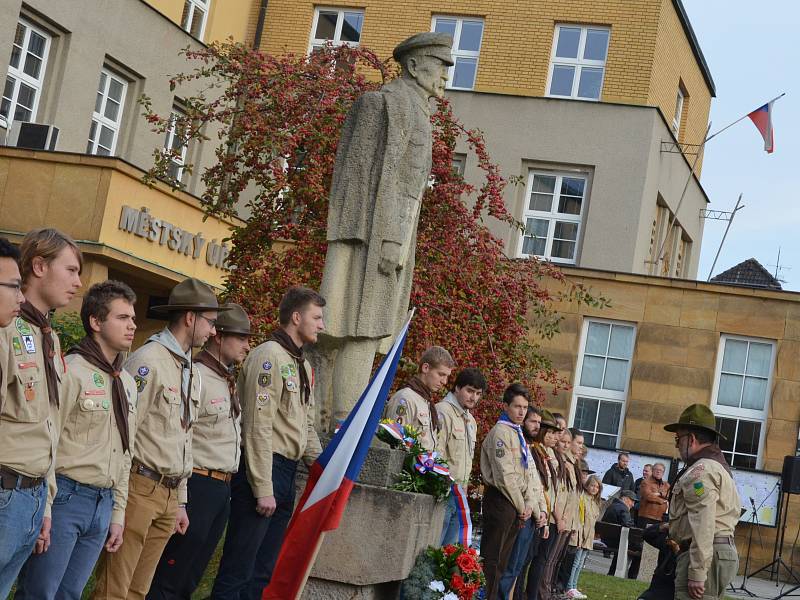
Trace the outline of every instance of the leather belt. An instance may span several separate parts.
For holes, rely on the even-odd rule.
[[[735,546],[734,538],[730,536],[716,536],[712,539],[714,544],[725,544]],[[687,539],[680,542],[680,552],[682,553],[688,551],[691,545],[692,539]]]
[[[10,468],[0,465],[0,488],[7,490],[15,489],[18,487],[21,489],[30,489],[38,486],[45,481],[44,477],[30,477],[22,474]]]
[[[226,483],[230,483],[233,474],[228,472],[219,471],[207,469],[197,468],[193,468],[193,473],[203,476],[212,478],[213,479],[223,481]]]
[[[138,474],[155,481],[169,489],[176,489],[179,485],[183,477],[175,476],[165,476],[139,463],[133,463],[132,468],[133,473]]]

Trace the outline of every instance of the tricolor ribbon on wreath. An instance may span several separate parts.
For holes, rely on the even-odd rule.
[[[450,472],[448,468],[436,461],[438,457],[438,453],[434,451],[429,451],[419,454],[417,457],[417,461],[414,466],[419,473],[424,474],[430,471],[445,476],[450,476]]]
[[[406,435],[404,426],[394,422],[388,423],[381,423],[380,427],[387,431],[389,435],[401,442],[402,442],[409,448],[413,447],[414,439]]]
[[[472,522],[466,489],[457,483],[453,483],[451,491],[455,500],[459,525],[459,543],[466,548],[471,547],[472,537]]]

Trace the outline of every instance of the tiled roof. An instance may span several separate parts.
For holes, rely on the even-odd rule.
[[[781,283],[754,258],[750,258],[723,272],[712,278],[710,282],[754,288],[781,290],[782,288]]]

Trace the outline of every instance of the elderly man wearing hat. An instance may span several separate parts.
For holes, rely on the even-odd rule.
[[[200,399],[200,376],[192,366],[192,348],[202,346],[214,332],[218,311],[222,311],[211,288],[193,277],[177,285],[172,291],[167,305],[155,307],[151,310],[168,315],[168,326],[148,339],[145,344],[130,356],[123,366],[134,377],[138,393],[138,426],[133,445],[133,455],[127,505],[125,513],[125,538],[122,547],[114,554],[106,552],[102,553],[97,572],[97,586],[92,598],[144,598],[149,589],[157,564],[167,542],[173,533],[184,534],[189,524],[186,510],[187,498],[187,480],[192,472],[191,426],[197,416]]]
[[[720,433],[717,428],[714,413],[706,405],[694,404],[683,410],[677,423],[666,425],[664,430],[675,433],[675,442],[685,466],[674,483],[670,503],[669,537],[679,545],[675,582],[675,600],[719,599],[723,597],[724,591],[738,571],[738,555],[734,540],[734,531],[739,519],[741,503],[730,468],[717,443]]]
[[[241,451],[241,407],[236,386],[234,368],[243,362],[250,348],[251,327],[249,317],[241,306],[229,302],[221,307],[228,311],[220,313],[216,323],[216,335],[209,338],[203,350],[196,355],[194,361],[203,382],[198,416],[193,426],[192,439],[193,473],[188,482],[188,493],[192,501],[186,508],[191,525],[185,535],[173,535],[163,553],[147,598],[153,600],[189,598],[197,586],[214,552],[226,526],[230,510],[231,478],[238,469]]]

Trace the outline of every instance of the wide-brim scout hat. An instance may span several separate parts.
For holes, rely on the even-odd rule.
[[[420,49],[424,50],[421,54],[428,56],[436,57],[449,66],[454,65],[451,49],[453,44],[453,38],[446,33],[426,32],[413,35],[396,46],[393,51],[393,58],[399,62],[403,56],[412,51]]]
[[[542,427],[547,427],[553,429],[557,431],[561,431],[562,429],[558,424],[555,418],[549,410],[543,409],[541,415],[542,419],[540,425]]]
[[[579,462],[579,470],[590,475],[594,474],[597,472],[590,468],[588,464],[584,459],[580,459]]]
[[[703,404],[696,403],[689,406],[682,412],[677,422],[664,426],[664,430],[671,432],[676,432],[681,429],[699,429],[708,431],[718,435],[721,439],[726,439],[724,435],[717,429],[715,416],[709,407]]]
[[[220,307],[215,294],[208,285],[196,278],[190,278],[178,284],[174,287],[169,296],[168,304],[150,307],[153,313],[166,313],[180,311],[215,311],[222,312],[230,309]]]
[[[240,305],[233,303],[225,303],[220,306],[219,310],[223,311],[216,320],[215,327],[217,334],[232,334],[249,336],[254,335],[251,331],[250,319],[245,311]]]

